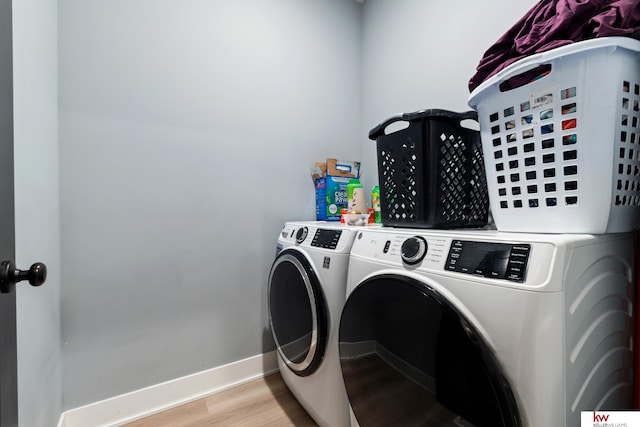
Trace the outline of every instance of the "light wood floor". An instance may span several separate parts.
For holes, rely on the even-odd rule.
[[[249,427],[262,426],[286,426],[317,427],[317,425],[300,405],[287,387],[279,373],[268,376],[166,411],[125,425],[127,427],[160,427],[245,426]]]
[[[455,414],[437,402],[435,398],[421,386],[401,373],[375,353],[356,359],[351,359],[343,362],[343,374],[348,385],[348,393],[351,398],[350,402],[361,426],[373,426],[377,427],[396,426],[425,426],[454,427],[468,424]]]

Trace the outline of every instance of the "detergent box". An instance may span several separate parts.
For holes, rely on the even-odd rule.
[[[334,221],[339,221],[341,216],[341,209],[347,207],[348,203],[346,186],[351,178],[360,178],[360,162],[356,161],[345,161],[332,158],[328,158],[326,162],[326,216],[326,220]]]

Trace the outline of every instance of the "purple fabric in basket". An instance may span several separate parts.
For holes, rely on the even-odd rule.
[[[608,36],[638,36],[640,32],[640,0],[541,0],[516,23],[487,50],[480,61],[476,73],[469,81],[469,90],[472,91],[485,80],[512,63],[529,55],[546,51],[554,48],[583,40]]]

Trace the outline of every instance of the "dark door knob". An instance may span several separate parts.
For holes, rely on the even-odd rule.
[[[16,283],[27,279],[32,286],[40,286],[45,282],[47,274],[47,269],[45,264],[41,263],[34,263],[29,270],[21,270],[17,269],[12,261],[3,261],[0,265],[0,293],[8,293],[12,291]]]

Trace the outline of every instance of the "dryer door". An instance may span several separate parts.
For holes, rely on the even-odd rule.
[[[328,331],[328,326],[326,303],[319,281],[311,265],[304,255],[296,250],[288,249],[279,253],[274,262],[270,272],[268,289],[270,324],[279,355],[289,368],[293,372],[300,376],[307,376],[315,371],[324,357]]]
[[[491,350],[470,322],[445,298],[425,283],[404,276],[379,275],[363,282],[349,295],[342,313],[339,335],[339,349],[342,372],[349,400],[355,416],[361,426],[420,425],[447,426],[521,426],[513,393]]]

